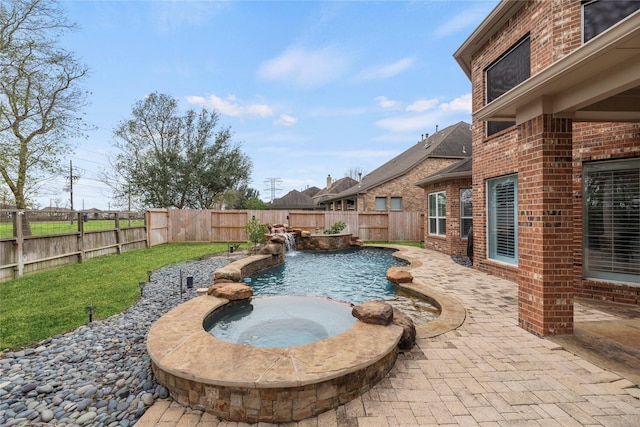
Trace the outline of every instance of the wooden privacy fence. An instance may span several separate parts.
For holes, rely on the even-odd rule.
[[[24,213],[16,211],[12,214],[14,237],[0,239],[0,282],[22,276],[27,273],[77,262],[105,255],[120,253],[130,250],[147,247],[146,226],[130,227],[120,227],[120,213],[109,214],[114,216],[114,228],[92,231],[84,231],[85,213],[74,213],[77,217],[77,232],[60,234],[24,236],[25,224]]]
[[[363,212],[258,210],[236,211],[159,209],[151,209],[145,213],[145,225],[134,227],[121,227],[120,223],[127,220],[118,213],[108,213],[115,216],[114,228],[92,231],[84,231],[85,213],[77,213],[77,232],[29,236],[23,234],[25,221],[23,215],[15,210],[9,220],[13,222],[13,237],[0,238],[0,283],[31,272],[78,262],[104,255],[115,254],[135,249],[169,243],[206,242],[241,243],[248,241],[248,234],[243,228],[253,217],[261,223],[278,224],[288,224],[292,227],[319,233],[341,220],[347,225],[344,232],[351,233],[365,241],[383,241],[387,242],[410,241],[418,242],[423,240],[424,220],[421,212]]]
[[[420,212],[365,212],[256,210],[231,211],[160,209],[147,210],[146,220],[149,246],[168,243],[205,242],[221,242],[238,243],[248,241],[248,235],[243,228],[253,217],[261,223],[276,224],[288,224],[292,227],[320,233],[340,220],[346,224],[344,232],[351,233],[365,241],[383,241],[388,242],[407,241],[418,242],[423,240],[424,232],[424,215]]]

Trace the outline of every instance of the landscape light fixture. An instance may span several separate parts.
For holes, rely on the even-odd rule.
[[[89,317],[89,323],[93,322],[92,321],[93,314],[95,310],[95,305],[90,305],[85,307],[86,311]]]
[[[140,291],[140,295],[142,298],[143,294],[143,290],[145,285],[145,282],[139,282]]]

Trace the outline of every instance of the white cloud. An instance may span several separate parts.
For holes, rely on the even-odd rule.
[[[435,99],[423,99],[415,101],[410,105],[406,109],[406,111],[411,112],[422,112],[433,109],[438,105],[439,100],[434,98]]]
[[[314,87],[320,86],[335,80],[344,75],[350,66],[351,60],[347,54],[332,46],[328,46],[314,50],[297,47],[291,47],[278,56],[263,63],[258,70],[258,76],[267,80],[291,82],[299,86]]]
[[[376,80],[389,78],[399,74],[411,67],[414,63],[416,59],[408,57],[410,58],[404,58],[390,64],[386,64],[368,68],[358,73],[356,80]]]
[[[379,106],[386,109],[399,109],[401,105],[400,106],[400,102],[386,98],[385,96],[379,96],[375,98],[375,100]]]
[[[281,114],[279,118],[273,122],[277,125],[284,126],[293,126],[298,120],[298,119],[288,114]]]
[[[263,104],[249,104],[243,105],[235,96],[230,95],[223,99],[215,95],[210,95],[207,98],[199,96],[188,96],[186,100],[190,104],[200,105],[207,108],[213,109],[221,114],[236,117],[256,116],[261,117],[269,117],[273,116],[273,112],[270,106]]]
[[[434,34],[439,37],[445,37],[463,30],[469,27],[475,27],[488,15],[488,11],[486,5],[481,6],[470,9],[466,9],[457,15],[452,17],[449,21],[444,22],[435,29]]]
[[[463,111],[468,113],[472,113],[472,98],[471,94],[466,94],[455,99],[449,103],[444,103],[440,105],[440,108],[445,111]]]

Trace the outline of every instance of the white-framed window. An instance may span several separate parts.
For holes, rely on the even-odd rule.
[[[402,197],[391,197],[390,200],[390,209],[393,211],[398,211],[402,210]]]
[[[472,199],[472,189],[460,189],[460,238],[468,238],[469,232],[472,225],[472,214],[473,210]]]
[[[585,277],[591,278],[622,281],[634,284],[640,284],[640,158],[638,159],[601,162],[583,165],[583,268]]]
[[[429,234],[434,235],[446,236],[446,192],[442,191],[443,192],[430,193],[428,196],[428,214],[429,222],[428,230]]]
[[[487,209],[488,253],[488,258],[512,264],[517,265],[518,261],[518,250],[517,201],[518,184],[517,175],[511,175],[507,176],[488,180],[487,185],[488,205]]]
[[[386,205],[386,201],[387,201],[386,197],[376,197],[375,200],[375,210],[378,211],[385,211],[387,210]]]
[[[503,55],[485,69],[486,101],[487,104],[491,102],[510,90],[530,77],[530,37],[527,35],[516,43]],[[515,121],[488,121],[486,125],[486,135],[489,136],[515,125]]]
[[[583,31],[582,33],[583,43],[587,42],[633,13],[640,10],[640,1],[636,0],[618,0],[612,1],[606,0],[582,0],[582,23]]]

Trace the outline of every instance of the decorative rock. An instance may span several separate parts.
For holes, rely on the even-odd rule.
[[[358,319],[368,324],[387,325],[393,320],[393,309],[391,305],[382,301],[368,301],[353,307],[352,311],[352,315]]]
[[[249,286],[243,283],[231,283],[223,286],[219,288],[214,290],[213,296],[226,299],[230,301],[248,299],[253,296],[253,289]]]
[[[302,230],[300,233],[301,237],[305,238],[309,238],[311,236],[311,232],[306,230]]]
[[[283,253],[284,251],[284,245],[279,243],[272,243],[270,242],[261,247],[258,253],[260,254],[267,255],[279,255]],[[284,243],[284,237],[280,236],[283,240]]]
[[[415,345],[416,337],[416,328],[414,323],[412,319],[405,313],[397,308],[393,308],[393,324],[397,325],[403,328],[403,334],[398,345],[399,348],[403,350],[409,350]]]
[[[397,284],[402,283],[411,283],[413,280],[411,273],[399,267],[392,267],[388,269],[386,274],[386,278],[393,283]]]
[[[42,421],[46,423],[47,423],[54,419],[54,412],[48,409],[44,409],[40,415]]]

